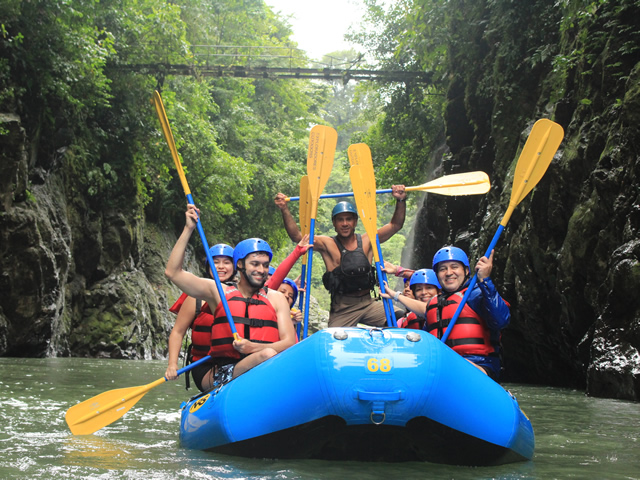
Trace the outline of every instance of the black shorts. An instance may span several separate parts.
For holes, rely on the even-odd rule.
[[[204,391],[202,385],[202,379],[213,370],[214,379],[212,383],[213,387],[219,386],[230,381],[233,373],[233,368],[237,362],[237,360],[231,359],[215,359],[201,364],[195,367],[191,371],[191,376],[196,386],[200,391]]]

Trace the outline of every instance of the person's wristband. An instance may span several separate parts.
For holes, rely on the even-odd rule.
[[[401,266],[399,266],[396,271],[395,274],[396,277],[400,277],[406,269]]]
[[[395,301],[399,301],[400,292],[398,290],[395,294],[394,299]]]
[[[402,199],[397,199],[397,202],[406,202],[406,197]]]

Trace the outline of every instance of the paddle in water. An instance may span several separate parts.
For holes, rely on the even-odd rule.
[[[447,175],[418,186],[405,187],[405,191],[423,191],[431,193],[449,196],[459,196],[483,194],[487,193],[490,189],[491,185],[488,175],[484,172],[480,171],[475,171],[464,173]],[[339,193],[323,194],[319,196],[320,199],[329,198],[336,198],[350,196],[354,196],[354,192]],[[380,190],[375,190],[375,194],[391,193],[392,189],[382,189]],[[301,197],[286,197],[284,201],[298,201]]]
[[[309,244],[313,245],[314,240],[315,220],[317,213],[318,199],[328,180],[332,169],[337,141],[337,133],[335,129],[325,126],[317,125],[311,128],[307,161],[308,187],[308,197],[310,202],[309,215]],[[307,299],[304,308],[304,327],[303,338],[307,337],[308,332],[309,310],[310,303],[309,299],[311,283],[313,254],[313,246],[307,250],[307,275],[306,279]]]
[[[564,132],[561,126],[549,119],[541,119],[535,123],[521,153],[516,166],[509,205],[505,214],[485,254],[488,259],[496,245],[515,208],[538,183],[546,171],[563,139]],[[467,301],[469,296],[477,281],[477,272],[471,278],[464,295],[442,337],[442,342],[446,342],[449,335]]]
[[[124,415],[150,390],[167,381],[166,376],[144,386],[115,389],[105,392],[79,403],[68,409],[65,415],[65,419],[73,435],[89,435],[114,422]],[[206,356],[177,371],[178,376],[209,360],[212,357]]]

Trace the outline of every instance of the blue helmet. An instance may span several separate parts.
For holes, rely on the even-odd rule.
[[[284,278],[283,283],[288,285],[292,287],[293,291],[293,300],[292,304],[295,304],[296,301],[298,296],[298,288],[294,281],[289,278]]]
[[[234,270],[237,269],[237,265],[238,261],[245,258],[252,253],[262,252],[266,253],[271,261],[273,255],[271,248],[266,241],[259,238],[250,238],[242,241],[237,244],[234,250],[233,255]]]
[[[269,267],[268,274],[270,276],[271,276],[275,273],[276,269],[275,267],[270,265]]]
[[[465,267],[470,268],[467,254],[461,249],[457,247],[452,246],[444,247],[437,251],[433,258],[432,268],[437,271],[437,264],[444,261],[457,261],[462,263]]]
[[[216,244],[209,249],[209,253],[212,258],[219,256],[224,256],[233,259],[234,249],[230,246],[226,244]]]
[[[216,257],[221,256],[230,258],[231,260],[233,259],[234,249],[230,246],[226,244],[217,244],[209,248],[209,253],[211,258],[213,259]],[[208,257],[205,261],[206,270],[213,279],[212,275],[209,271],[209,264]]]
[[[338,214],[346,212],[355,214],[357,218],[358,216],[357,210],[354,205],[346,201],[338,202],[334,207],[332,211],[332,219]]]
[[[421,269],[414,272],[410,279],[410,287],[415,286],[413,285],[422,284],[432,285],[441,290],[441,286],[438,280],[435,272],[431,269]]]

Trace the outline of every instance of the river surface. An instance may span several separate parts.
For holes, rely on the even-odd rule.
[[[249,479],[450,479],[640,479],[640,403],[586,397],[582,392],[539,386],[505,385],[518,399],[521,406],[532,422],[536,436],[536,451],[532,461],[493,467],[472,468],[420,463],[369,463],[304,460],[267,460],[247,459],[182,449],[178,442],[180,404],[196,392],[184,390],[184,380],[163,384],[151,390],[121,419],[92,435],[73,436],[63,418],[71,406],[108,390],[147,384],[163,376],[166,363],[162,361],[137,361],[69,358],[35,359],[0,358],[0,479]]]

